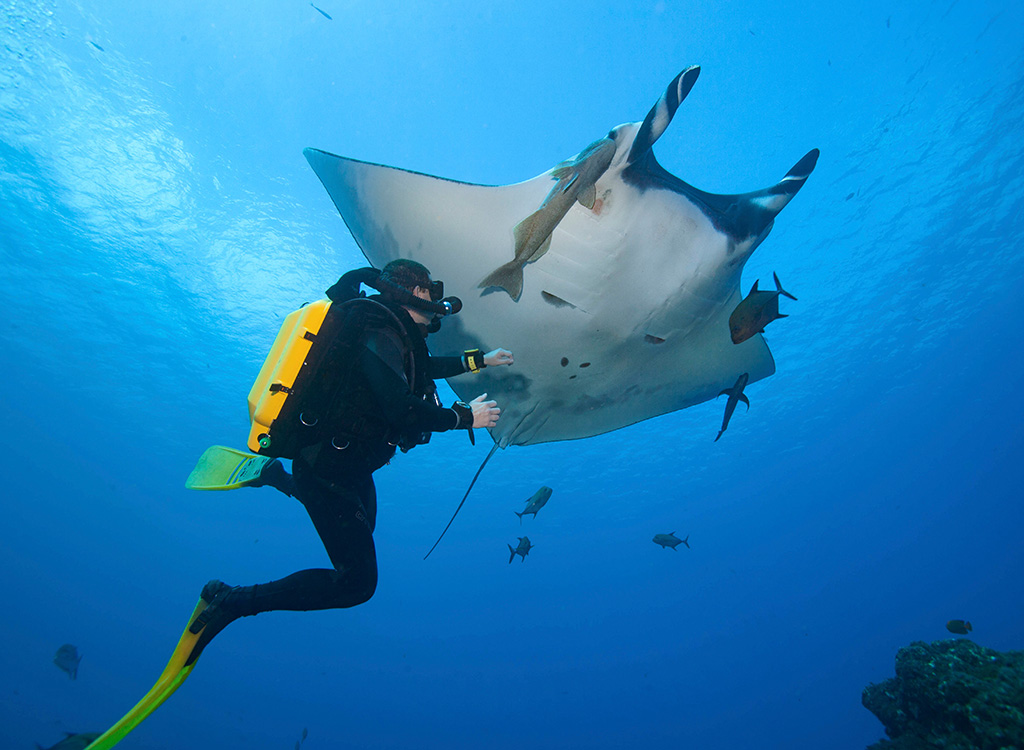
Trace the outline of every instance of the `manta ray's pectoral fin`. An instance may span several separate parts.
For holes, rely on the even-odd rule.
[[[680,104],[690,92],[700,73],[700,66],[692,66],[682,72],[670,83],[665,92],[647,115],[636,134],[626,163],[632,164],[643,159],[657,140],[666,130]]]
[[[819,154],[819,149],[813,149],[798,161],[780,182],[768,188],[744,194],[719,194],[707,193],[669,175],[666,181],[676,190],[705,205],[710,209],[709,214],[718,228],[739,241],[757,238],[758,243],[766,237],[777,215],[799,191],[815,167]],[[664,176],[668,174],[651,157],[648,161],[648,167]]]
[[[794,165],[782,180],[774,186],[757,192],[748,194],[747,198],[769,212],[772,220],[781,211],[803,186],[815,167],[820,153],[818,149],[812,149]]]

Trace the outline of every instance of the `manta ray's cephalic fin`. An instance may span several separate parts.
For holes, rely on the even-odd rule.
[[[632,164],[643,159],[657,140],[666,130],[680,104],[693,87],[700,73],[700,66],[691,66],[679,74],[669,85],[660,99],[648,113],[636,134],[627,162]]]

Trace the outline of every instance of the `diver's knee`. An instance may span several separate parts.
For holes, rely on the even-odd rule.
[[[360,580],[356,595],[356,605],[365,603],[371,599],[376,591],[378,580],[377,572],[375,569],[369,572]]]
[[[332,575],[336,589],[336,602],[335,606],[345,608],[360,605],[371,599],[377,589],[378,575],[376,565],[368,568],[352,568],[342,571],[335,570]]]

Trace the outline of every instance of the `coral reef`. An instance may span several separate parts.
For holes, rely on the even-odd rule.
[[[1004,750],[1024,747],[1024,651],[1000,652],[982,647],[967,639],[914,643],[899,650],[896,657],[896,677],[864,688],[862,704],[880,719],[889,737],[870,746],[868,750],[918,750],[940,748],[947,750]]]

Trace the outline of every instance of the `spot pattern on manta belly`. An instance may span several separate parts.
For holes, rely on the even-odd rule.
[[[567,357],[562,357],[560,363],[562,367],[566,367],[569,363],[569,361]]]

